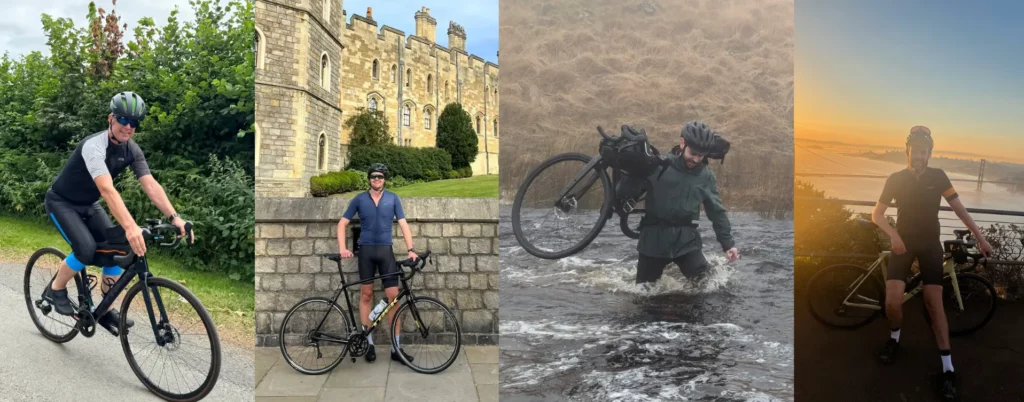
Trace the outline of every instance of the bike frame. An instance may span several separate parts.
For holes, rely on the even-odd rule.
[[[856,297],[875,304],[854,303],[850,301],[859,288],[872,274],[875,270],[880,268],[884,279],[886,278],[888,256],[890,255],[891,251],[884,251],[879,253],[879,258],[868,268],[868,272],[860,277],[851,285],[852,289],[843,300],[842,305],[847,306],[865,308],[875,310],[880,310],[883,308],[882,301],[875,300],[858,294]],[[955,296],[957,300],[958,308],[963,312],[963,304],[955,272],[955,265],[950,253],[944,254],[943,273],[943,278],[950,277],[952,283]],[[915,296],[923,290],[923,283],[919,283],[913,288],[905,291],[901,304],[905,303]],[[910,277],[911,281],[921,274],[919,273]]]
[[[580,181],[592,170],[598,170],[596,168],[603,160],[601,156],[597,155],[590,160],[568,183],[559,193],[556,202],[556,206],[563,208],[562,201],[571,195],[569,193],[576,184]],[[600,177],[596,175],[583,186],[581,190],[576,193],[572,194],[572,197],[576,197],[580,194],[585,193]]]
[[[152,294],[147,282],[152,275],[149,270],[148,263],[146,257],[137,257],[125,270],[120,277],[110,288],[99,304],[94,309],[91,291],[87,286],[85,271],[78,273],[82,278],[79,282],[79,292],[80,298],[84,298],[84,302],[90,312],[105,312],[117,299],[133,278],[137,277],[143,285],[141,292],[146,306],[148,315],[153,332],[159,346],[164,346],[165,343],[163,337],[159,336],[159,328],[168,323],[167,314],[158,290],[152,288]],[[153,306],[154,300],[161,316],[158,322],[155,316]],[[102,286],[102,282],[97,285]],[[96,318],[94,315],[94,323]]]
[[[377,280],[394,276],[399,276],[401,285],[399,294],[393,299],[371,324],[371,325],[360,332],[364,337],[374,330],[379,323],[386,317],[388,312],[403,298],[408,300],[414,297],[405,277],[403,272],[397,262],[395,265],[399,268],[399,272],[396,272],[350,283],[346,283],[340,260],[337,263],[342,282],[342,286],[337,290],[333,298],[332,303],[336,304],[339,297],[344,292],[347,309],[351,324],[350,330],[354,331],[357,327],[354,312],[347,289],[351,287],[368,283],[372,283]],[[326,321],[329,314],[325,314],[313,332],[315,335],[310,338],[314,340],[330,342],[348,345],[348,339],[336,339],[320,332],[320,329]],[[414,304],[411,308],[417,327],[421,332],[425,329],[419,326],[419,315]]]

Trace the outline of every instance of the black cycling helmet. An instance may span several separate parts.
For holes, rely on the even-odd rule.
[[[713,148],[717,134],[707,125],[700,121],[691,121],[686,124],[682,132],[681,136],[685,141],[686,146],[690,148],[695,152],[701,154],[708,154]]]
[[[139,95],[129,91],[125,91],[115,95],[111,100],[110,105],[110,109],[112,114],[138,120],[142,120],[147,115],[147,108],[145,103]]]
[[[933,147],[933,140],[931,137],[931,130],[924,126],[914,126],[911,130],[906,140],[906,146],[909,147],[912,145],[925,145],[930,151]]]
[[[387,179],[389,175],[388,167],[382,163],[373,163],[370,167],[367,173],[368,176],[375,172],[382,173]]]

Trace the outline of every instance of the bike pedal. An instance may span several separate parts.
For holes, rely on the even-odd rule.
[[[626,199],[623,206],[623,210],[625,213],[629,213],[633,211],[634,210],[636,205],[636,201],[631,198],[627,198],[629,199]]]

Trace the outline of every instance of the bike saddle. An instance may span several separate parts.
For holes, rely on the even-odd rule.
[[[332,261],[339,261],[342,259],[341,258],[340,254],[336,253],[331,253],[329,254],[322,254],[322,256]]]
[[[970,230],[969,230],[963,229],[965,230],[953,230],[953,233],[959,238],[961,238],[971,233]]]
[[[874,222],[864,219],[860,218],[855,221],[861,226],[861,227],[867,230],[874,230],[878,228],[878,227]]]

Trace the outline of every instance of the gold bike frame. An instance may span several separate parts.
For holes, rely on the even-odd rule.
[[[872,304],[858,303],[850,300],[865,280],[867,280],[875,270],[881,268],[883,279],[886,278],[886,270],[888,258],[890,251],[884,251],[879,253],[879,258],[868,268],[868,272],[860,277],[851,284],[852,287],[842,303],[843,306],[857,307],[875,310],[881,310],[883,302],[860,295],[855,296],[860,301],[865,301]],[[953,286],[954,294],[956,298],[959,311],[963,311],[963,304],[955,271],[955,264],[949,253],[944,253],[943,278],[950,277]],[[903,299],[901,303],[905,303],[923,290],[923,282],[918,284],[914,288],[905,291]]]

